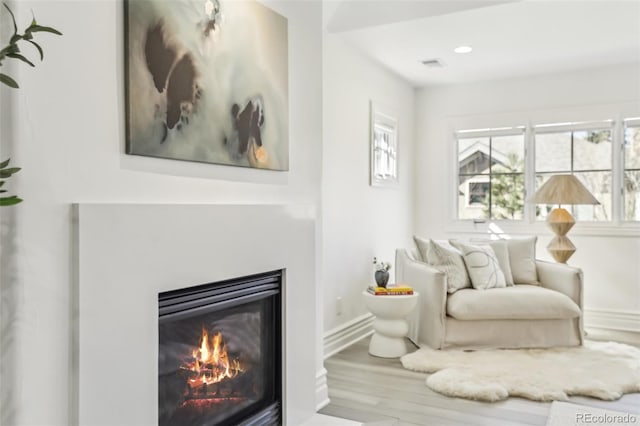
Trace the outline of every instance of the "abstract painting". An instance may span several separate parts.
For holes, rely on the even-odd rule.
[[[286,18],[254,0],[233,1],[213,0],[130,0],[125,2],[126,62],[126,96],[127,154],[276,170],[288,170],[288,31]]]

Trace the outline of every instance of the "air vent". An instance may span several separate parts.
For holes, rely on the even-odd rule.
[[[445,65],[441,60],[437,59],[429,59],[421,61],[422,64],[428,67],[435,68],[441,68],[445,66]]]

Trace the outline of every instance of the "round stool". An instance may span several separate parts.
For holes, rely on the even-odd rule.
[[[397,358],[407,353],[407,346],[404,338],[409,330],[406,318],[416,306],[419,294],[415,292],[411,295],[374,295],[365,290],[363,293],[368,310],[376,317],[373,325],[375,333],[372,336],[369,347],[369,354],[379,357],[386,358]]]

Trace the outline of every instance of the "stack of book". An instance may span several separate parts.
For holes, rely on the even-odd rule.
[[[385,287],[387,288],[381,287],[369,286],[367,290],[369,293],[378,296],[383,295],[387,296],[398,295],[411,295],[414,293],[412,287],[402,284],[397,285],[392,285]]]

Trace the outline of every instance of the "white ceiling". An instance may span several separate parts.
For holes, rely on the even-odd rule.
[[[577,0],[569,1],[547,0],[505,1],[438,1],[346,0],[337,6],[327,25],[327,31],[338,34],[353,46],[418,87],[426,86],[508,78],[619,64],[640,62],[640,0]],[[446,65],[442,68],[428,68],[421,64],[421,60],[438,58]],[[453,53],[453,49],[460,45],[470,45],[474,49],[472,53],[462,55]]]

